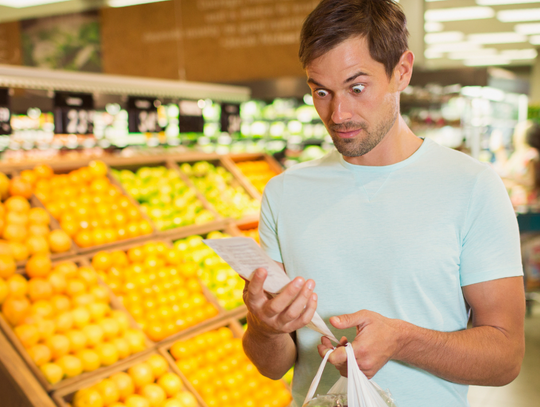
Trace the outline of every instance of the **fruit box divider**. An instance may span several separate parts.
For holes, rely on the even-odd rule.
[[[90,377],[109,367],[101,367],[92,372],[87,372],[71,378],[64,379],[53,385],[48,382],[39,368],[30,357],[26,349],[15,334],[13,329],[0,312],[0,327],[3,332],[5,337],[8,339],[46,391],[50,392],[64,387],[83,378]],[[131,328],[141,330],[138,325],[105,283],[98,277],[98,283],[107,289],[110,295],[110,299],[109,304],[112,310],[119,310],[125,313],[130,320]],[[148,339],[145,334],[145,342],[147,349],[136,354],[129,356],[122,361],[130,360],[135,357],[140,353],[144,353],[154,349],[154,343]],[[78,267],[89,265],[82,256],[77,256],[68,260],[75,262]],[[17,273],[27,277],[23,268],[18,268]],[[62,259],[53,262],[53,267],[57,264],[69,259]]]
[[[164,356],[155,349],[150,350],[152,351],[144,354],[139,354],[137,357],[130,360],[125,360],[116,363],[92,377],[89,377],[57,390],[52,393],[52,398],[59,407],[69,407],[73,397],[77,391],[94,385],[116,373],[125,372],[134,365],[144,362],[153,355],[158,354]],[[201,403],[200,397],[195,392],[192,386],[183,376],[179,375],[180,378],[185,389],[187,390],[195,396],[200,407],[207,407]],[[175,365],[171,363],[170,359],[164,357],[168,364],[169,372],[177,374],[177,369]]]

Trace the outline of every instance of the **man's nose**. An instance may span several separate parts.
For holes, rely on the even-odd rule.
[[[338,124],[346,122],[351,120],[353,116],[352,109],[350,105],[347,101],[345,97],[335,96],[332,102],[332,113],[331,118],[334,123]]]

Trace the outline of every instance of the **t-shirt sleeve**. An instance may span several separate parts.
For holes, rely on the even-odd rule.
[[[259,227],[260,242],[263,249],[272,259],[278,262],[283,263],[278,236],[278,219],[279,209],[282,197],[283,183],[284,174],[282,174],[271,179],[265,188],[262,199]]]
[[[460,277],[462,286],[503,278],[523,275],[518,224],[511,202],[501,179],[491,168],[487,168],[479,174],[471,196],[462,234],[462,247],[460,263]]]

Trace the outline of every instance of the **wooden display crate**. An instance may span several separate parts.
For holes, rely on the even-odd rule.
[[[126,360],[113,365],[90,378],[86,378],[56,391],[52,394],[52,399],[54,400],[58,407],[69,407],[72,400],[76,392],[79,390],[90,387],[111,376],[116,373],[125,372],[133,366],[144,362],[153,355],[160,354],[155,349],[150,352],[139,355],[135,358],[128,361]],[[191,384],[187,381],[183,375],[178,374],[178,370],[174,363],[172,363],[170,358],[165,357],[169,365],[169,372],[177,374],[180,378],[185,389],[194,395],[198,403],[198,407],[206,407],[204,402],[196,392]]]
[[[109,367],[101,367],[92,372],[87,372],[77,376],[63,380],[53,385],[48,382],[39,368],[30,357],[26,349],[19,340],[10,324],[6,320],[0,312],[0,331],[4,333],[4,336],[8,339],[24,361],[29,369],[41,384],[46,391],[50,392],[68,386],[80,380],[84,380],[91,377]],[[131,328],[140,330],[140,328],[105,283],[98,278],[99,284],[108,289],[110,299],[109,304],[112,310],[118,310],[124,312],[129,318]],[[89,264],[85,258],[80,257],[68,258],[53,262],[53,266],[64,261],[74,261],[78,267],[89,266]],[[145,336],[146,345],[147,349],[139,353],[143,353],[147,352],[154,348],[154,343]],[[128,361],[137,357],[137,353],[127,357],[122,361]],[[26,277],[24,269],[21,268],[16,271]]]

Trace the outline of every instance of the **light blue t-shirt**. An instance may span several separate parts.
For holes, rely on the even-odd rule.
[[[340,332],[329,325],[328,317],[368,309],[390,318],[398,318],[422,327],[439,331],[456,331],[466,329],[468,317],[461,287],[494,279],[522,275],[518,226],[511,204],[502,181],[491,168],[459,152],[445,148],[426,138],[415,153],[404,161],[388,166],[361,166],[348,164],[336,150],[317,160],[295,166],[269,181],[264,193],[259,229],[262,246],[275,261],[282,262],[291,278],[299,276],[315,280],[319,313],[339,339],[343,334],[353,341],[355,329]],[[468,407],[467,395],[468,386],[451,383],[405,363],[390,361],[372,379],[383,388],[390,390],[398,407]],[[293,383],[293,395],[297,404],[301,405],[321,360],[316,347],[320,342],[320,334],[304,327],[297,332],[298,357]],[[324,395],[339,377],[339,372],[328,364],[317,393]]]

